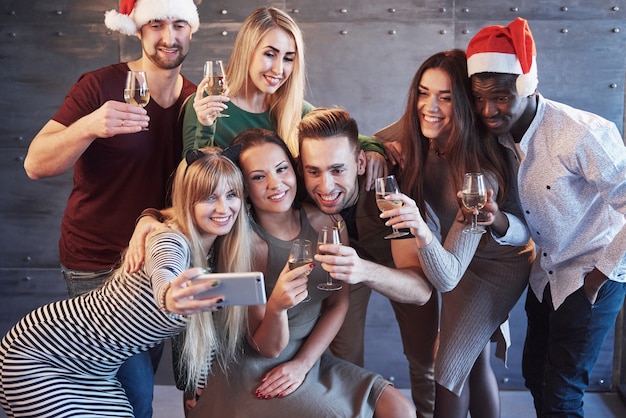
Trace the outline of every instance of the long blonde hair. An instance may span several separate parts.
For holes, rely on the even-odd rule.
[[[296,23],[287,13],[272,7],[260,7],[253,11],[245,20],[236,38],[226,71],[231,95],[235,96],[242,92],[246,93],[249,86],[249,69],[253,54],[263,36],[273,29],[280,28],[289,33],[295,42],[296,48],[292,72],[283,85],[273,94],[267,96],[272,123],[275,127],[278,134],[285,142],[294,156],[298,156],[299,152],[297,144],[297,126],[302,116],[302,110],[304,98],[305,80],[304,42],[301,30]]]
[[[220,185],[226,182],[228,186],[242,201],[241,210],[230,232],[225,235],[217,237],[213,246],[216,261],[214,272],[240,272],[251,271],[251,235],[249,223],[244,204],[243,176],[233,161],[222,155],[222,150],[216,147],[208,147],[201,150],[195,150],[197,159],[181,161],[177,169],[172,189],[173,214],[169,222],[187,237],[191,252],[191,263],[193,267],[214,267],[207,265],[207,254],[200,241],[200,232],[196,224],[194,213],[195,204],[211,196]],[[225,370],[231,360],[235,360],[240,349],[247,323],[247,308],[231,306],[214,313],[208,312],[192,315],[187,326],[180,365],[182,375],[186,376],[186,389],[195,388],[200,378],[211,369],[211,352],[214,352],[220,366]]]

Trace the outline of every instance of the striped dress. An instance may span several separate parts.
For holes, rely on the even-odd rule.
[[[167,283],[190,265],[189,247],[185,238],[176,232],[169,231],[151,235],[146,246],[146,262],[143,270],[131,275],[124,273],[116,274],[100,288],[77,297],[48,304],[29,313],[12,328],[3,339],[0,346],[0,402],[8,417],[133,417],[132,408],[116,376],[119,366],[132,355],[147,350],[183,330],[187,322],[186,317],[171,315],[159,311],[154,295]]]

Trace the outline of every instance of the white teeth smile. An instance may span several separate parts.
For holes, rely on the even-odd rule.
[[[339,193],[333,193],[335,194],[325,195],[319,195],[322,200],[325,201],[330,202],[336,200],[339,195]]]
[[[277,84],[281,82],[282,80],[282,78],[279,78],[270,76],[266,76],[266,77],[271,84]]]
[[[439,122],[444,119],[442,118],[434,117],[425,115],[424,118],[425,121],[430,123],[434,123]]]
[[[279,194],[273,195],[268,198],[271,200],[280,200],[284,198],[287,192],[286,191]]]
[[[212,220],[219,223],[227,222],[228,221],[230,217],[213,217]]]

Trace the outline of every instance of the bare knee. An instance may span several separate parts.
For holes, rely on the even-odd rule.
[[[376,405],[374,416],[376,418],[412,418],[416,417],[416,413],[415,408],[410,400],[394,387],[389,384],[383,391]]]

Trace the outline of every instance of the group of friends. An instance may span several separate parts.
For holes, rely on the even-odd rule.
[[[583,417],[583,396],[602,343],[623,304],[626,287],[626,149],[616,126],[603,118],[545,98],[539,93],[535,44],[527,22],[519,17],[506,26],[486,26],[473,37],[465,51],[456,49],[435,54],[422,62],[409,87],[405,111],[397,121],[371,136],[360,135],[356,122],[344,108],[316,108],[305,100],[304,38],[296,22],[279,8],[259,7],[247,17],[237,36],[225,73],[230,89],[219,97],[205,94],[206,79],[196,85],[179,73],[200,20],[193,0],[135,0],[105,14],[107,28],[140,38],[143,56],[134,61],[116,64],[81,75],[58,111],[32,141],[23,166],[31,179],[55,176],[74,168],[74,183],[63,218],[59,243],[61,268],[70,298],[41,307],[22,318],[4,337],[0,346],[0,403],[9,417],[53,417],[72,416],[151,417],[154,377],[165,339],[173,338],[175,372],[186,416],[437,417],[499,417],[500,407],[497,382],[490,364],[490,342],[496,341],[496,355],[504,359],[510,343],[507,315],[527,288],[528,326],[521,369],[538,417]],[[380,375],[364,368],[365,312],[373,289],[390,299],[399,326],[411,382],[411,401]],[[268,303],[256,306],[224,306],[224,297],[194,297],[220,285],[219,280],[193,280],[201,273],[263,271]],[[485,235],[462,232],[473,214],[458,202],[465,172],[484,172],[489,192],[480,219]],[[290,270],[287,261],[292,242],[297,239],[316,241],[318,229],[338,226],[344,243],[323,245],[312,263]],[[124,103],[122,86],[128,70],[144,70],[148,75],[151,99],[145,109]],[[373,179],[391,172],[399,179],[402,192],[390,197],[404,205],[381,213],[377,207]],[[334,293],[316,290],[328,273],[344,287]],[[411,232],[406,238],[384,240],[391,226]]]

